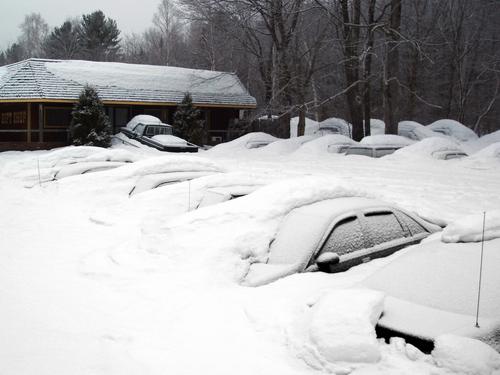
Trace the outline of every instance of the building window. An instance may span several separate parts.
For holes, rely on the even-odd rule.
[[[45,107],[45,123],[44,128],[65,128],[69,127],[71,121],[71,117],[72,108],[62,107]]]
[[[128,108],[115,108],[115,127],[122,127],[126,125],[128,121]]]
[[[12,112],[1,113],[1,124],[4,125],[11,125],[12,123]]]
[[[24,125],[26,124],[27,114],[25,111],[16,111],[18,112],[13,112],[13,124],[16,125]]]

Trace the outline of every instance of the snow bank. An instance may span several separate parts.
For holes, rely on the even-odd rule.
[[[473,153],[485,148],[495,143],[496,143],[500,142],[500,130],[498,130],[494,132],[483,136],[476,140],[474,140],[464,143],[463,145],[469,153]]]
[[[315,133],[318,129],[318,122],[315,121],[306,117],[305,120],[305,128],[304,135],[310,135]],[[293,117],[290,121],[290,137],[297,137],[297,133],[298,127],[299,117]]]
[[[460,141],[468,141],[477,140],[478,136],[474,132],[473,130],[469,128],[457,121],[449,119],[442,119],[434,122],[426,126],[430,129],[430,130],[444,134],[455,138]]]
[[[440,335],[434,342],[435,347],[432,352],[432,356],[439,367],[447,368],[453,373],[467,375],[494,375],[500,373],[500,354],[483,342],[473,339],[452,335]]]
[[[262,132],[252,132],[231,141],[219,144],[211,148],[208,152],[211,153],[226,153],[237,152],[243,150],[248,150],[251,145],[255,143],[272,143],[280,139],[269,134]]]
[[[500,140],[499,142],[493,143],[477,152],[473,155],[471,157],[472,160],[493,159],[499,159],[500,161]]]
[[[466,242],[478,242],[482,240],[483,230],[483,213],[479,213],[464,217],[448,225],[442,232],[442,241],[447,243]],[[496,238],[500,238],[500,209],[495,210],[490,210],[486,212],[484,237],[485,241],[491,240]]]
[[[392,155],[387,156],[388,159],[393,158],[398,158],[402,157],[407,158],[432,157],[434,153],[442,151],[446,151],[450,150],[455,151],[462,151],[458,143],[450,138],[434,137],[429,137],[408,146],[395,151]]]
[[[387,135],[376,135],[365,137],[359,143],[364,145],[381,146],[399,146],[401,147],[410,145],[414,143],[414,141],[404,137],[396,135]]]
[[[382,293],[369,290],[356,290],[348,289],[330,292],[321,298],[311,309],[311,319],[309,329],[309,339],[319,358],[332,363],[337,362],[373,363],[380,361],[381,356],[374,328],[383,310],[383,301],[384,297]]]
[[[343,135],[349,137],[352,135],[352,125],[343,119],[333,117],[324,120],[318,123],[318,128],[317,132],[323,135],[330,134],[335,133],[333,134],[338,134]]]
[[[136,115],[126,124],[126,128],[133,130],[137,124],[141,123],[144,124],[151,124],[158,125],[162,124],[161,120],[159,118],[149,115]]]
[[[350,138],[343,135],[333,134],[328,134],[312,140],[304,144],[297,149],[294,154],[317,155],[327,153],[336,153],[341,146],[357,144]]]

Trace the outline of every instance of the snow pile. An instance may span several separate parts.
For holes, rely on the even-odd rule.
[[[331,134],[338,134],[343,135],[349,137],[352,135],[352,125],[343,119],[333,117],[324,120],[319,123],[317,132],[322,135]]]
[[[305,126],[304,135],[310,135],[315,133],[318,129],[318,122],[315,121],[306,117],[305,120]],[[290,119],[290,137],[297,137],[297,133],[299,120],[299,117],[294,117]]]
[[[371,363],[379,362],[381,356],[374,328],[383,310],[383,294],[375,291],[346,289],[334,291],[326,294],[315,304],[311,308],[309,327],[309,341],[320,362],[326,361],[331,363],[338,362]]]
[[[132,130],[140,123],[144,124],[161,125],[162,123],[160,119],[156,117],[150,115],[146,115],[142,114],[144,115],[137,115],[132,118],[126,125],[126,128]]]
[[[440,133],[435,132],[421,124],[417,122],[413,121],[401,121],[398,125],[398,135],[406,137],[415,140],[422,140],[429,137],[445,136]]]
[[[494,132],[483,136],[476,140],[470,141],[463,144],[464,148],[470,153],[473,153],[485,148],[495,143],[499,143],[500,141],[500,130],[498,130]]]
[[[387,158],[397,158],[402,157],[409,158],[432,157],[434,153],[442,151],[456,151],[461,152],[459,144],[451,139],[447,138],[437,137],[429,137],[408,146],[395,151],[392,155],[388,155]]]
[[[333,134],[328,134],[312,140],[304,144],[298,149],[296,150],[294,154],[314,155],[318,155],[326,153],[336,153],[340,147],[347,145],[353,145],[357,143],[350,138],[343,135]]]
[[[432,352],[432,356],[438,366],[445,368],[456,374],[471,375],[495,375],[500,373],[500,354],[492,348],[478,340],[452,335],[440,335],[434,342],[435,347]]]
[[[262,132],[252,132],[235,139],[231,141],[219,144],[211,148],[208,152],[211,153],[226,153],[237,152],[243,150],[248,150],[252,144],[259,143],[273,143],[279,139],[269,134]]]
[[[157,135],[152,137],[152,139],[162,144],[163,145],[173,145],[177,146],[182,145],[187,145],[188,142],[185,140],[176,136],[170,135]]]
[[[474,131],[457,121],[449,119],[442,119],[436,121],[426,127],[435,132],[437,132],[453,137],[462,142],[469,141],[477,140],[478,136],[474,132]]]
[[[305,135],[303,136],[286,139],[281,139],[270,144],[262,148],[260,148],[260,152],[264,154],[277,155],[281,155],[288,154],[296,150],[304,144],[318,137],[317,136],[309,135]]]
[[[491,144],[477,152],[473,155],[471,157],[472,160],[495,159],[500,160],[500,142],[496,142],[496,143]]]
[[[383,120],[377,119],[370,119],[370,134],[373,135],[380,135],[385,134],[385,123]]]
[[[160,173],[183,172],[209,171],[214,172],[223,172],[223,169],[213,162],[207,159],[200,157],[188,155],[165,155],[167,156],[154,157],[125,166],[119,170],[116,170],[116,177],[122,177],[141,176]]]
[[[478,242],[482,240],[483,234],[483,213],[479,213],[464,217],[448,225],[442,232],[442,241],[447,243],[466,242]],[[500,209],[490,210],[486,212],[485,223],[484,240],[488,241],[496,238],[500,238]]]
[[[363,145],[378,146],[391,146],[402,147],[410,145],[414,143],[414,141],[404,137],[396,135],[387,135],[376,135],[365,137],[359,143]]]

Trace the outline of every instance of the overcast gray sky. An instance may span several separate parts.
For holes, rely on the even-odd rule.
[[[160,0],[64,0],[0,0],[0,49],[4,49],[11,43],[15,41],[20,33],[19,26],[22,22],[26,14],[34,12],[40,13],[49,25],[50,28],[61,25],[66,18],[78,16],[100,9],[109,17],[116,20],[123,35],[133,32],[141,32],[152,24],[152,19]]]

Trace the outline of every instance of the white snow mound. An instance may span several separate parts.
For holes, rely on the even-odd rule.
[[[247,150],[249,144],[257,142],[271,143],[276,141],[280,139],[269,134],[262,132],[253,132],[244,135],[231,141],[219,144],[211,148],[208,152],[213,153],[231,152],[235,152],[243,150]]]
[[[400,149],[396,151],[392,155],[388,155],[387,158],[402,157],[410,157],[408,158],[417,157],[432,157],[433,153],[441,151],[446,151],[450,150],[455,151],[462,151],[458,143],[450,138],[434,137],[429,137],[415,143],[406,147]]]
[[[439,132],[443,134],[448,135],[455,138],[460,141],[468,141],[477,140],[478,136],[474,132],[474,131],[457,121],[449,119],[442,119],[434,122],[426,126],[431,129],[432,131]]]
[[[406,137],[412,139],[417,140],[421,140],[430,137],[445,136],[444,134],[435,132],[421,124],[417,122],[413,121],[401,121],[398,125],[398,135]]]
[[[282,139],[272,143],[260,149],[262,153],[268,154],[279,155],[288,154],[296,150],[304,144],[318,137],[310,135],[306,135],[287,139]]]
[[[498,375],[500,372],[500,354],[488,345],[478,340],[454,335],[442,335],[437,338],[434,343],[435,347],[432,353],[433,358],[438,366],[449,369],[452,373],[468,375]]]
[[[345,289],[331,292],[322,297],[312,308],[309,330],[309,337],[319,356],[329,362],[339,362],[372,363],[378,362],[381,357],[374,327],[383,310],[383,303],[384,297],[383,293],[364,289]]]
[[[404,137],[396,135],[389,135],[383,134],[385,135],[376,135],[365,137],[359,142],[364,145],[383,146],[405,146],[410,145],[414,143],[414,141]]]
[[[483,232],[483,213],[477,213],[462,218],[450,224],[443,230],[441,238],[443,242],[451,243],[460,242],[478,242],[482,240]],[[496,238],[500,238],[500,209],[488,211],[486,212],[484,238],[485,241],[491,240]]]
[[[473,155],[471,157],[472,160],[481,159],[500,159],[500,141],[495,143],[494,143],[482,149]]]
[[[351,139],[343,135],[333,134],[328,134],[315,139],[303,144],[300,148],[295,151],[295,154],[312,154],[316,155],[329,152],[334,152],[336,147],[337,148],[343,145],[353,145],[357,143]]]

